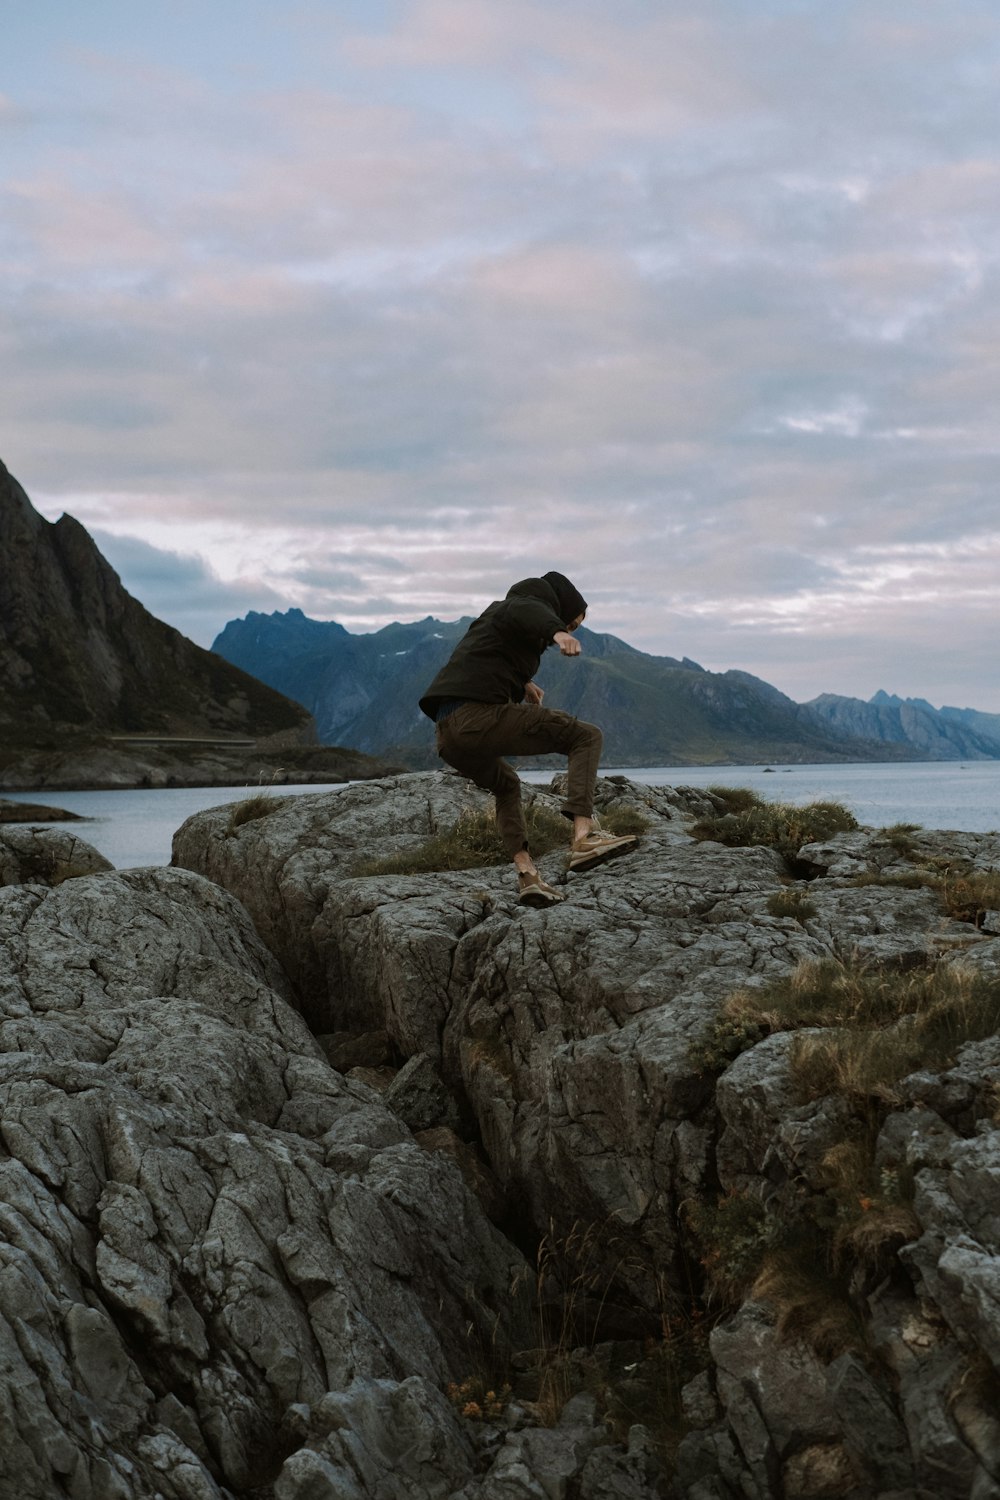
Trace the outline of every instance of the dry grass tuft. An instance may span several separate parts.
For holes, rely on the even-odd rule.
[[[954,918],[980,927],[987,912],[1000,910],[1000,872],[949,868],[943,876],[940,888],[945,912]]]
[[[780,1248],[769,1254],[752,1288],[754,1296],[769,1302],[776,1312],[778,1334],[785,1338],[798,1338],[809,1344],[823,1360],[831,1360],[846,1352],[862,1350],[866,1344],[863,1319],[828,1273],[824,1257],[815,1255],[815,1247],[804,1245]]]
[[[725,810],[695,823],[690,830],[695,839],[716,841],[730,847],[763,845],[775,848],[793,864],[803,845],[828,838],[837,833],[857,829],[857,819],[841,804],[823,801],[801,806],[765,801],[746,788],[717,788],[708,789],[725,804]]]
[[[495,813],[492,809],[464,812],[452,827],[433,836],[422,844],[385,858],[361,861],[351,871],[357,877],[384,874],[408,874],[487,867],[509,863],[510,858],[501,841]],[[571,831],[570,821],[536,802],[526,806],[525,814],[529,843],[536,858],[568,844]]]
[[[802,924],[818,914],[818,908],[808,897],[805,891],[799,887],[789,887],[775,893],[768,899],[767,908],[770,915],[780,918],[790,918]]]
[[[884,827],[881,831],[882,838],[891,845],[898,853],[909,856],[915,852],[916,846],[912,838],[913,833],[921,831],[921,825],[903,822]]]
[[[709,1299],[726,1308],[737,1307],[759,1273],[774,1242],[777,1226],[758,1197],[744,1192],[731,1192],[718,1199],[714,1205],[700,1202],[689,1205],[687,1219],[700,1249],[700,1258],[705,1274]]]
[[[624,1246],[616,1259],[615,1248],[619,1232],[614,1222],[575,1222],[566,1233],[558,1233],[553,1222],[539,1243],[536,1257],[535,1294],[539,1342],[534,1361],[539,1385],[535,1409],[542,1425],[554,1425],[567,1400],[579,1389],[579,1350],[592,1347],[601,1336],[609,1300],[617,1285],[627,1283],[630,1274],[643,1269],[636,1258]]]
[[[828,1034],[797,1038],[790,1057],[792,1072],[802,1103],[834,1092],[859,1102],[869,1099],[896,1102],[895,1084],[918,1068],[939,1069],[950,1064],[962,1044],[993,1035],[1000,1029],[1000,983],[954,966],[912,972],[849,973],[832,986],[834,1003],[813,1006],[809,1024],[830,1028]]]
[[[706,789],[709,796],[722,802],[725,812],[732,814],[744,812],[758,805],[762,800],[757,793],[748,788],[727,786],[720,784],[711,784]]]
[[[600,816],[600,824],[602,828],[618,836],[631,835],[640,835],[649,830],[649,819],[632,806],[620,806],[602,812]]]
[[[857,1266],[863,1269],[871,1281],[879,1281],[892,1272],[899,1249],[916,1240],[922,1234],[922,1227],[912,1207],[907,1204],[881,1204],[876,1200],[863,1197],[859,1200],[859,1216],[839,1228],[834,1241],[835,1261],[842,1267]]]
[[[227,834],[234,834],[239,827],[272,814],[287,799],[275,797],[267,791],[257,793],[231,806],[227,828]]]

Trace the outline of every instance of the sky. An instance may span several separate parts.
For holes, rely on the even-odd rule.
[[[801,702],[826,691],[867,698],[877,689],[1000,713],[998,433],[1000,386],[1000,13],[984,0],[325,0],[145,0],[3,0],[0,86],[0,456],[49,520],[67,510],[90,530],[132,594],[202,645],[246,611],[292,608],[366,633],[392,621],[474,614],[517,579],[555,568],[571,576],[591,605],[587,624],[647,651],[755,673]]]

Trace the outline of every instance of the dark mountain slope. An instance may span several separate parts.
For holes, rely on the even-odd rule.
[[[309,739],[314,733],[306,710],[152,616],[127,592],[84,528],[67,514],[52,524],[35,512],[21,486],[0,463],[0,742],[7,746],[50,746],[66,741],[67,733],[97,735],[129,733],[266,739],[277,734],[297,742]]]

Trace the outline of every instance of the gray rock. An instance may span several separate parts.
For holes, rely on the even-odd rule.
[[[955,1137],[940,1147],[933,1167],[929,1165],[916,1173],[914,1206],[925,1232],[917,1242],[901,1251],[903,1260],[919,1273],[922,1287],[960,1341],[978,1347],[1000,1371],[1000,1130],[994,1127],[968,1141]]]
[[[805,923],[807,931],[822,942],[830,954],[846,961],[861,959],[868,963],[914,965],[935,960],[940,953],[980,945],[983,937],[967,924],[945,918],[938,893],[930,889],[910,889],[877,885],[851,887],[819,885],[815,880],[808,888],[810,901],[818,907],[818,912]]]
[[[906,873],[923,864],[937,863],[965,866],[984,871],[1000,870],[1000,837],[995,832],[981,835],[951,830],[916,829],[899,841],[888,837],[884,830],[863,828],[838,834],[826,841],[805,846],[800,850],[799,859],[811,867],[813,873],[835,878],[849,877],[862,872]]]
[[[579,1500],[655,1500],[662,1494],[661,1467],[652,1449],[649,1433],[642,1426],[633,1426],[629,1431],[627,1447],[623,1453],[621,1447],[606,1445],[596,1448],[588,1458],[579,1479]]]
[[[914,1074],[900,1083],[900,1092],[905,1100],[924,1105],[935,1112],[965,1134],[971,1133],[982,1120],[992,1124],[1000,1083],[1000,1034],[975,1042],[966,1043],[959,1051],[953,1066],[940,1073],[924,1072]]]
[[[728,1193],[744,1193],[768,1204],[769,1215],[781,1218],[785,1205],[795,1204],[805,1189],[821,1194],[827,1190],[826,1158],[857,1130],[849,1102],[841,1096],[824,1096],[801,1105],[790,1067],[790,1056],[798,1038],[815,1033],[807,1027],[796,1032],[777,1032],[737,1058],[717,1082],[716,1101],[722,1126],[716,1148],[716,1166],[720,1186]]]
[[[654,1493],[649,1487],[649,1462],[638,1434],[625,1453],[619,1448],[608,1454],[606,1433],[596,1423],[594,1398],[581,1394],[567,1403],[555,1427],[525,1428],[508,1433],[484,1477],[466,1484],[452,1500],[571,1500],[571,1496],[601,1500],[608,1483],[621,1480],[627,1488],[619,1492],[622,1500],[654,1500]]]
[[[453,1444],[454,1416],[435,1388],[529,1339],[528,1309],[511,1290],[530,1279],[521,1257],[492,1229],[447,1156],[423,1151],[372,1091],[335,1073],[289,1001],[290,986],[237,902],[215,885],[187,872],[154,869],[93,875],[47,890],[35,885],[0,890],[0,1430],[0,1493],[37,1500],[59,1493],[125,1500],[214,1500],[258,1482],[302,1436],[327,1395],[358,1382],[417,1382],[422,1394],[400,1408],[420,1407],[438,1454]]]
[[[71,878],[112,869],[111,863],[89,844],[67,830],[18,824],[0,823],[0,887],[34,883],[54,887]]]
[[[916,1304],[885,1287],[871,1298],[869,1329],[873,1350],[892,1375],[913,1461],[917,1491],[963,1500],[970,1495],[978,1466],[976,1454],[966,1441],[954,1415],[955,1399],[967,1384],[968,1364],[930,1300]]]
[[[638,790],[621,777],[599,783],[599,803],[640,803],[651,824],[636,854],[586,875],[568,874],[558,853],[541,862],[568,899],[550,912],[520,911],[507,869],[360,878],[354,860],[418,843],[486,800],[460,779],[434,773],[301,800],[230,836],[225,812],[200,815],[179,832],[174,856],[240,896],[287,966],[301,1011],[322,1033],[384,1033],[394,1056],[427,1058],[453,1096],[467,1106],[507,1201],[553,1252],[585,1244],[603,1318],[633,1319],[630,1337],[662,1311],[661,1289],[679,1284],[686,1204],[722,1189],[755,1194],[776,1211],[827,1190],[826,1156],[857,1127],[843,1098],[799,1103],[789,1075],[790,1035],[777,1034],[748,1049],[717,1077],[693,1058],[729,993],[785,976],[804,960],[839,958],[907,965],[949,955],[988,976],[1000,975],[1000,941],[943,917],[933,891],[848,883],[855,873],[911,869],[902,841],[865,829],[806,851],[816,875],[808,890],[816,914],[800,922],[768,910],[787,877],[775,851],[693,843],[686,832],[697,799],[676,789]],[[901,1254],[870,1312],[873,1363],[830,1370],[810,1349],[778,1340],[772,1311],[751,1302],[714,1331],[711,1345],[719,1407],[688,1394],[701,1426],[679,1445],[677,1496],[849,1494],[870,1500],[879,1484],[916,1495],[944,1482],[950,1493],[984,1484],[992,1432],[981,1402],[958,1408],[956,1391],[988,1341],[1000,1348],[991,1317],[993,1056],[988,1041],[965,1048],[951,1069],[905,1079],[879,1138],[877,1165],[899,1192],[915,1171],[921,1236]],[[375,1159],[369,1131],[398,1151],[399,1138],[382,1138],[360,1093],[318,1140],[339,1171],[368,1171]],[[544,1442],[516,1431],[490,1459],[497,1496],[538,1492]],[[920,833],[912,837],[918,856],[995,867],[1000,841],[989,836]],[[586,1462],[621,1470],[624,1454],[602,1444]],[[462,1500],[481,1500],[482,1470],[462,1481]],[[571,1481],[552,1468],[552,1485]]]
[[[721,1411],[711,1374],[707,1369],[685,1385],[682,1392],[682,1409],[685,1420],[694,1428],[708,1428],[718,1422]]]
[[[424,1131],[443,1125],[453,1129],[459,1125],[459,1112],[456,1102],[442,1081],[430,1058],[424,1052],[412,1056],[395,1077],[383,1095],[384,1103],[415,1132]]]
[[[783,1468],[787,1461],[806,1448],[838,1446],[842,1438],[842,1427],[829,1393],[824,1369],[818,1358],[804,1344],[779,1341],[769,1309],[748,1301],[734,1318],[718,1326],[711,1335],[711,1346],[716,1365],[717,1390],[729,1424],[756,1483],[765,1495],[772,1491],[779,1493]]]
[[[721,1424],[710,1431],[700,1431],[689,1434],[681,1441],[676,1455],[674,1493],[683,1500],[769,1500],[775,1492],[768,1483],[763,1488],[749,1467],[733,1433],[726,1425]]]
[[[797,924],[777,922],[765,912],[768,895],[780,888],[783,863],[771,849],[730,850],[691,842],[675,807],[660,797],[644,808],[652,823],[638,855],[583,876],[564,876],[560,855],[547,856],[542,868],[564,883],[569,899],[553,913],[518,909],[509,872],[489,869],[428,876],[347,878],[358,850],[371,855],[420,841],[486,800],[461,779],[432,773],[320,797],[299,799],[229,838],[224,810],[190,820],[176,836],[175,857],[227,885],[247,903],[261,932],[278,944],[309,1014],[322,1029],[385,1030],[406,1058],[425,1052],[442,1070],[447,1085],[470,1101],[488,1158],[503,1187],[527,1208],[540,1232],[567,1237],[575,1225],[615,1227],[608,1239],[609,1261],[625,1264],[630,1230],[662,1266],[671,1264],[678,1243],[672,1164],[697,1138],[686,1128],[711,1097],[711,1084],[691,1061],[692,1047],[723,999],[752,973],[762,981],[824,951]],[[631,1293],[653,1306],[658,1298],[655,1271],[632,1278]],[[613,798],[638,797],[635,789],[618,781]]]
[[[876,1382],[857,1356],[845,1353],[826,1369],[826,1379],[832,1406],[843,1430],[845,1447],[857,1472],[863,1474],[879,1494],[912,1486],[915,1476],[910,1447],[904,1427],[885,1390]]]
[[[316,1435],[284,1462],[274,1487],[275,1500],[447,1500],[472,1473],[474,1453],[462,1425],[442,1393],[425,1379],[414,1375],[401,1382],[355,1378],[345,1391],[331,1392],[320,1401],[315,1416]]]
[[[341,1072],[346,1073],[356,1066],[378,1067],[388,1064],[391,1058],[391,1043],[387,1033],[383,1029],[375,1032],[360,1033],[347,1031],[327,1034],[317,1034],[316,1038],[332,1066]]]
[[[874,1161],[877,1171],[899,1174],[904,1171],[911,1173],[925,1167],[941,1167],[947,1165],[956,1136],[955,1131],[933,1110],[925,1108],[914,1108],[890,1113],[879,1134],[875,1149]]]

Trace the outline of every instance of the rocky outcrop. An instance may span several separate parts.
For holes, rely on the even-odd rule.
[[[66,1494],[85,1500],[207,1500],[230,1495],[306,1497],[372,1494],[365,1477],[400,1455],[396,1494],[449,1494],[485,1468],[442,1388],[528,1342],[522,1256],[487,1222],[447,1154],[424,1150],[372,1089],[335,1071],[289,1001],[289,984],[234,898],[188,871],[140,870],[90,875],[49,889],[35,883],[0,890],[0,1495],[30,1500]]]
[[[19,802],[0,798],[0,824],[15,823],[61,821],[86,821],[80,815],[63,809],[36,804]]]
[[[61,829],[40,828],[19,824],[0,824],[0,886],[11,886],[33,882],[55,887],[67,879],[112,869],[111,863],[87,842]]]
[[[601,808],[640,810],[649,823],[638,853],[585,875],[567,874],[558,851],[542,863],[567,900],[551,911],[520,910],[507,869],[361,877],[357,861],[407,850],[484,802],[461,778],[434,773],[356,785],[336,794],[262,799],[248,822],[211,809],[178,831],[172,870],[88,871],[86,848],[63,831],[3,828],[0,950],[0,1497],[144,1500],[733,1500],[808,1497],[987,1500],[1000,1494],[1000,1154],[999,915],[988,907],[1000,867],[998,836],[859,830],[799,850],[795,878],[776,851],[693,841],[692,819],[713,809],[712,794],[603,780]],[[801,1044],[826,1035],[819,1022],[793,1029],[726,1005],[735,990],[751,1005],[803,964],[861,958],[876,975],[953,974],[994,1021],[879,1083],[803,1090]],[[968,921],[948,916],[931,875],[961,870],[978,897]]]
[[[933,885],[910,880],[916,857],[988,873],[1000,870],[1000,840],[993,836],[856,832],[799,851],[809,881],[795,879],[775,850],[693,842],[688,829],[712,799],[692,791],[642,787],[614,777],[599,784],[601,805],[639,807],[650,824],[637,854],[586,875],[567,874],[557,853],[541,864],[568,899],[546,913],[519,909],[507,870],[364,877],[352,873],[360,858],[402,850],[447,827],[482,799],[461,779],[436,772],[277,803],[265,816],[233,830],[223,809],[200,814],[177,833],[174,859],[237,893],[292,980],[295,1003],[310,1026],[348,1056],[347,1036],[378,1037],[396,1066],[420,1058],[411,1076],[434,1070],[456,1112],[450,1129],[484,1152],[502,1191],[496,1210],[506,1230],[577,1271],[576,1292],[605,1340],[651,1338],[683,1394],[683,1427],[657,1449],[671,1451],[669,1493],[694,1500],[715,1496],[1000,1496],[1000,1432],[996,1423],[1000,1169],[997,1036],[966,1043],[947,1064],[914,1072],[872,1097],[866,1120],[837,1092],[800,1100],[791,1030],[750,1029],[729,1055],[709,1056],[728,995],[762,989],[809,961],[860,959],[889,974],[944,964],[994,979],[1000,976],[1000,921],[949,918]],[[865,1149],[884,1188],[852,1204],[831,1184],[851,1151]],[[836,1246],[837,1296],[810,1279],[825,1258],[824,1244]],[[400,1090],[417,1110],[428,1095],[405,1077]],[[739,1271],[767,1248],[767,1276]],[[503,1450],[522,1454],[532,1445],[507,1437]],[[327,1461],[343,1467],[342,1445]]]

